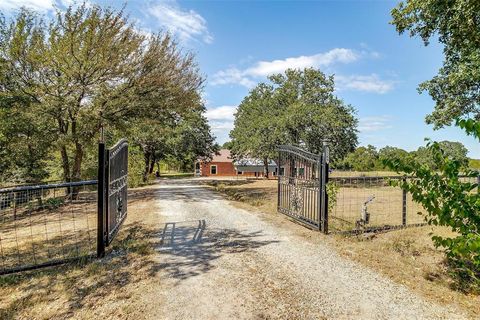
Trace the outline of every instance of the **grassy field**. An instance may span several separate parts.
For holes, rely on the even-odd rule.
[[[353,186],[347,182],[331,182],[337,185],[335,189],[335,197],[328,199],[331,203],[329,215],[329,224],[331,232],[342,231],[348,231],[355,228],[355,222],[361,218],[362,207],[364,202],[370,197],[374,195],[375,199],[368,205],[368,211],[370,214],[370,220],[369,227],[395,226],[402,224],[402,211],[403,205],[402,190],[397,187],[386,186],[387,180],[381,180],[382,184],[381,186],[374,184],[362,183],[357,186]],[[247,180],[233,181],[213,181],[209,183],[214,185],[226,193],[234,200],[238,200],[245,201],[267,212],[277,212],[277,180]],[[407,194],[407,224],[416,224],[424,222],[424,217],[418,213],[424,212],[423,208],[419,205],[412,201],[411,197]]]
[[[153,250],[162,227],[157,215],[154,188],[146,187],[129,191],[129,212],[126,221],[113,244],[108,249],[109,253],[105,259],[91,260],[86,259],[56,267],[10,275],[0,276],[0,319],[63,319],[67,318],[84,319],[98,318],[142,319],[142,308],[147,308],[150,302],[140,300],[144,291],[152,289],[157,285],[155,275],[157,271],[157,264],[153,259]],[[68,226],[67,222],[61,226]]]
[[[76,199],[66,198],[64,190],[42,190],[42,196],[32,197],[29,201],[25,200],[18,204],[12,203],[8,206],[4,206],[0,212],[0,270],[4,270],[31,265],[37,265],[55,260],[68,259],[73,257],[84,256],[94,253],[96,246],[96,225],[97,221],[96,206],[96,191],[88,190],[81,190]]]
[[[423,226],[403,229],[380,233],[367,237],[362,235],[354,236],[345,236],[337,233],[324,238],[326,242],[337,249],[341,255],[373,269],[427,298],[440,304],[453,303],[458,305],[475,319],[480,312],[480,296],[463,291],[469,286],[459,279],[453,277],[442,250],[435,248],[431,240],[431,233],[443,235],[452,235],[446,228]],[[369,207],[375,223],[397,223],[401,212],[401,191],[394,190],[390,187],[377,187],[366,190],[355,188],[342,188],[338,191],[336,208],[332,214],[342,212],[342,216],[353,222],[359,214],[362,200],[373,191],[378,196],[376,204]],[[251,181],[234,181],[208,182],[212,187],[224,194],[240,207],[259,210],[267,214],[277,214],[276,203],[277,199],[276,186],[276,181],[260,180]],[[411,213],[409,219],[423,219],[414,212],[419,208],[408,199]],[[379,217],[376,221],[375,215]]]

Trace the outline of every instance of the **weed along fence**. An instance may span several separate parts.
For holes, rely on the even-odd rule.
[[[108,151],[102,143],[99,147],[99,180],[94,180],[13,187],[0,189],[0,274],[11,273],[64,263],[70,261],[104,255],[105,249],[113,240],[127,214],[127,169],[128,147],[126,141],[122,140]]]

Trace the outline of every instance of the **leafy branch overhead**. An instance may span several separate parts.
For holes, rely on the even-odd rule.
[[[419,92],[427,91],[435,102],[435,109],[427,118],[427,122],[439,127],[449,125],[459,117],[471,115],[476,119],[480,120],[480,2],[476,0],[458,0],[454,1],[436,0],[410,0],[401,2],[396,8],[392,10],[393,23],[400,34],[409,31],[411,36],[419,36],[427,46],[431,40],[437,39],[444,47],[444,62],[437,75],[419,85]]]
[[[435,37],[444,45],[444,61],[443,66],[434,78],[421,84],[419,90],[428,92],[436,103],[434,112],[427,117],[427,122],[432,123],[437,127],[454,123],[467,133],[480,140],[480,2],[476,0],[445,1],[441,0],[407,0],[399,4],[392,12],[393,22],[400,33],[409,30],[411,36],[420,36],[426,45]],[[449,262],[455,266],[457,275],[464,275],[469,287],[480,287],[480,202],[479,183],[463,182],[462,175],[479,178],[479,172],[468,169],[465,163],[447,154],[446,148],[437,142],[429,142],[425,148],[433,157],[434,169],[430,166],[420,164],[416,159],[388,159],[385,164],[396,170],[412,177],[401,183],[401,187],[410,192],[414,200],[423,205],[427,212],[425,219],[429,224],[447,226],[456,234],[451,237],[432,236],[436,245],[445,248]]]
[[[108,142],[127,134],[134,147],[141,149],[149,161],[157,161],[161,158],[150,158],[149,149],[160,149],[158,140],[166,140],[166,136],[158,137],[172,132],[188,118],[191,127],[200,128],[207,141],[199,155],[209,152],[213,145],[213,139],[205,119],[200,115],[205,111],[200,95],[204,82],[193,55],[182,50],[168,32],[146,35],[139,32],[122,11],[84,3],[77,6],[72,5],[65,11],[59,11],[47,21],[36,13],[22,8],[10,21],[2,18],[0,22],[0,63],[2,82],[0,90],[0,145],[10,151],[2,155],[3,175],[18,176],[19,180],[42,180],[48,173],[38,169],[46,165],[61,166],[61,178],[67,181],[82,179],[82,170],[88,169],[89,153],[96,152],[95,144],[101,127],[106,129]],[[15,173],[19,167],[12,153],[13,149],[23,154],[17,159],[26,158],[29,165],[25,172]],[[199,148],[190,150],[189,158],[197,156]],[[144,130],[147,125],[151,135],[146,135]],[[11,125],[11,117],[20,125]]]

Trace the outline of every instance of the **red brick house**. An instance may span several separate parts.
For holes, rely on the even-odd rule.
[[[264,167],[261,161],[254,159],[247,159],[238,161],[234,161],[231,157],[231,152],[227,149],[221,149],[218,155],[213,155],[212,160],[207,162],[205,161],[196,161],[195,166],[195,176],[210,177],[224,177],[228,176],[249,177],[263,177],[264,173]],[[269,178],[276,178],[276,164],[272,161],[269,165]]]

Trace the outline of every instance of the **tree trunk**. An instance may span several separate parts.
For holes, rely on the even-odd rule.
[[[63,171],[63,179],[65,182],[69,182],[71,181],[71,177],[70,170],[68,153],[65,145],[64,144],[61,148],[62,165]],[[67,187],[66,194],[67,196],[70,195],[71,191],[70,187]]]
[[[264,158],[264,168],[265,178],[267,178],[268,180],[269,174],[269,168],[268,163],[269,165],[268,160],[268,158]]]
[[[156,160],[153,156],[150,160],[150,163],[149,174],[153,174],[153,172]]]
[[[151,157],[150,152],[148,152],[144,151],[144,159],[145,163],[143,177],[142,179],[144,183],[148,181],[148,176],[150,165],[150,159]]]
[[[62,146],[61,149],[62,164],[63,174],[63,178],[65,182],[70,182],[71,175],[70,174],[70,170],[68,153],[66,147],[67,146]]]
[[[83,147],[79,141],[76,129],[77,127],[77,123],[75,117],[70,113],[71,125],[71,133],[74,141],[75,147],[74,161],[72,169],[72,181],[81,181],[81,166],[83,158]],[[71,194],[72,200],[78,199],[79,187],[74,187]]]
[[[80,181],[81,179],[81,166],[83,159],[83,146],[78,142],[76,142],[75,145],[76,149],[75,150],[75,156],[72,171],[72,181]],[[74,187],[72,191],[72,199],[74,200],[78,199],[78,195],[80,190],[79,187]]]
[[[71,174],[70,169],[68,152],[65,144],[63,144],[60,148],[61,157],[62,159],[63,179],[66,183],[71,181]],[[68,131],[68,124],[61,118],[57,118],[58,128],[61,136],[65,137],[67,135]],[[69,195],[71,191],[70,188],[67,188],[67,195]]]

